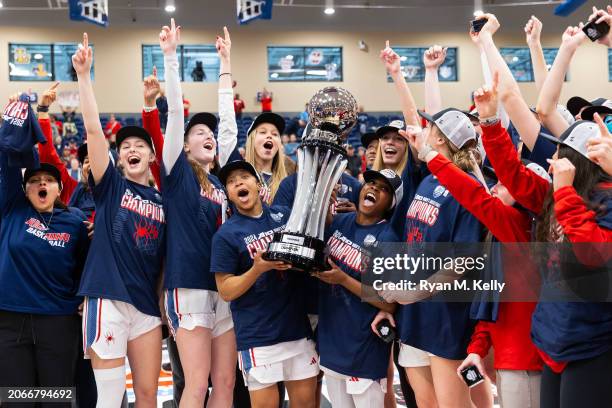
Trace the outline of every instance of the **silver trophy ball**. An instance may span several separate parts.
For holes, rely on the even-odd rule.
[[[345,143],[350,132],[357,122],[358,108],[357,101],[350,92],[343,88],[331,86],[321,89],[312,97],[308,104],[308,108],[309,120],[313,128],[333,133],[338,137],[338,142]]]
[[[357,122],[357,101],[346,89],[335,87],[326,87],[315,94],[308,103],[309,122],[302,138],[302,143],[297,150],[298,168],[296,192],[290,216],[283,230],[275,233],[264,258],[271,260],[281,260],[291,264],[295,270],[326,270],[324,235],[326,215],[330,206],[331,195],[348,162],[344,146],[351,130]]]

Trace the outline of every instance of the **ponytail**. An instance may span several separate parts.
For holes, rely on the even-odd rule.
[[[451,160],[454,164],[465,172],[469,172],[474,171],[474,167],[480,167],[482,163],[482,159],[478,147],[476,140],[470,140],[463,145],[461,149],[457,149],[447,138],[444,139],[451,154]]]
[[[189,163],[199,183],[202,188],[207,194],[211,194],[212,186],[206,172],[195,160],[189,159]]]

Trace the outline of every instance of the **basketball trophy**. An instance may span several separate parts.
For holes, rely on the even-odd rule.
[[[294,269],[305,271],[328,269],[324,257],[325,244],[324,239],[325,222],[332,193],[347,164],[345,144],[351,130],[357,122],[357,104],[355,98],[346,89],[335,87],[326,87],[315,94],[308,104],[309,124],[305,130],[301,143],[297,150],[298,168],[296,194],[289,219],[284,229],[275,233],[265,255],[266,260],[281,260],[291,264]]]

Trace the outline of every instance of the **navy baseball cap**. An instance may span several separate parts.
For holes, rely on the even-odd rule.
[[[285,127],[285,121],[283,117],[277,114],[270,112],[266,112],[257,116],[249,128],[248,127],[247,136],[251,134],[251,131],[261,124],[268,123],[274,125],[277,129],[280,134],[283,134]]]
[[[214,114],[206,112],[202,112],[194,115],[188,122],[185,128],[185,137],[190,129],[197,124],[201,124],[206,125],[214,134],[216,131],[218,122],[216,117]]]
[[[387,183],[393,193],[393,197],[392,204],[390,209],[394,208],[401,200],[403,196],[403,184],[401,178],[393,170],[389,169],[385,169],[378,171],[372,170],[368,170],[363,173],[363,178],[366,183],[375,179],[382,180]]]
[[[252,174],[260,183],[260,178],[258,173],[252,165],[246,161],[242,160],[236,160],[228,163],[219,170],[218,177],[222,184],[226,187],[227,179],[232,172],[239,169],[245,170]]]
[[[377,134],[376,130],[372,129],[361,136],[361,142],[363,147],[366,148],[375,140],[379,140],[379,136]]]
[[[116,147],[118,151],[121,145],[124,140],[130,137],[136,137],[141,139],[145,141],[150,147],[154,152],[155,150],[151,138],[148,132],[144,128],[136,126],[128,126],[120,128],[116,135]]]
[[[581,114],[581,118],[584,120],[588,120],[590,121],[594,120],[594,114],[597,113],[603,115],[612,114],[612,100],[609,100],[601,98],[600,99],[593,101],[592,105],[584,109]]]
[[[61,191],[62,187],[62,184],[60,171],[56,167],[49,163],[42,162],[38,166],[27,168],[24,173],[23,182],[24,187],[30,178],[39,173],[44,172],[50,174],[57,182]]]

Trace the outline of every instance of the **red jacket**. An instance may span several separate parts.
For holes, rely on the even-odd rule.
[[[158,110],[155,109],[149,112],[142,111],[143,128],[148,132],[151,137],[155,149],[156,161],[151,164],[151,171],[160,192],[162,187],[161,182],[161,165],[162,163],[164,138],[161,129]]]
[[[526,168],[518,159],[506,130],[498,123],[491,126],[483,126],[483,145],[500,181],[507,187],[510,193],[521,205],[537,214],[542,211],[544,200],[552,185]],[[572,186],[568,186],[555,191],[553,195],[555,202],[555,218],[562,228],[565,236],[571,242],[585,242],[589,243],[608,242],[612,241],[612,230],[597,225],[595,212],[588,210],[585,203]],[[597,245],[591,245],[588,255],[584,253],[581,246],[575,253],[579,260],[587,264],[594,261],[591,257],[595,252],[600,257],[595,259],[596,263],[611,256],[600,251]],[[567,363],[555,361],[542,351],[538,350],[545,363],[554,371],[559,373],[566,367]],[[598,186],[602,188],[611,188],[610,183]]]
[[[459,203],[484,224],[500,242],[526,242],[530,241],[531,218],[527,212],[504,204],[501,200],[490,195],[481,184],[457,167],[443,155],[439,154],[427,164],[431,172]],[[532,314],[535,308],[536,302],[503,302],[499,304],[497,322],[480,321],[476,326],[467,353],[475,353],[484,358],[488,353],[491,346],[495,349],[494,360],[494,368],[499,369],[522,370],[542,370],[542,361],[530,337]],[[520,254],[521,246],[510,244],[504,247],[503,265],[507,282],[507,290],[519,292],[521,296],[537,297],[537,285],[533,285],[533,278],[538,275],[532,263]],[[526,290],[533,291],[530,295],[525,294]],[[511,298],[513,293],[504,293]]]

